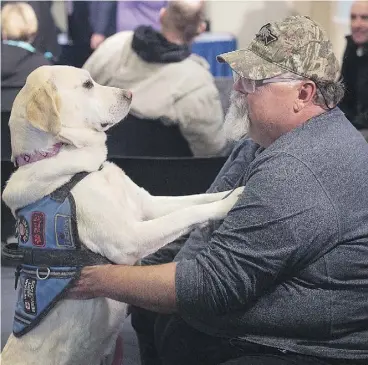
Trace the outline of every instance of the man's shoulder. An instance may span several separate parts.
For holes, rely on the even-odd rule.
[[[186,59],[189,61],[199,66],[199,69],[204,69],[208,72],[210,72],[210,66],[206,59],[201,56],[194,53],[193,53]]]
[[[174,90],[175,88],[175,100],[192,99],[198,99],[198,96],[202,97],[206,96],[211,98],[219,99],[218,92],[213,75],[210,72],[201,62],[198,62],[197,58],[191,55],[191,56],[182,61],[173,63],[169,65],[163,66],[162,73],[162,77],[166,79],[169,76],[171,80],[171,85]]]
[[[115,34],[109,37],[102,43],[101,48],[104,44],[104,46],[109,47],[113,47],[116,49],[120,49],[124,46],[125,42],[131,40],[133,36],[133,31],[123,31]]]
[[[277,161],[277,165],[282,163],[279,161],[286,161],[288,171],[292,167],[289,161],[293,160],[295,164],[302,165],[314,172],[317,175],[323,175],[323,169],[330,170],[333,168],[337,169],[344,164],[350,168],[359,160],[368,158],[366,144],[362,136],[351,124],[338,107],[333,109],[313,118],[312,118],[302,125],[283,135],[264,151],[257,160],[260,163],[265,160]],[[361,150],[361,156],[357,156],[356,151]]]
[[[176,71],[179,71],[182,79],[193,81],[201,82],[201,83],[205,82],[207,83],[214,84],[214,79],[210,71],[210,68],[208,63],[205,59],[200,56],[195,54],[191,54],[190,56],[179,62],[174,62],[170,64],[170,68]]]

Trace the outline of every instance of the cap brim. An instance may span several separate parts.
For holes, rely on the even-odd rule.
[[[281,74],[285,71],[277,65],[267,61],[253,52],[247,49],[245,50],[239,50],[222,54],[217,56],[217,61],[221,63],[226,63],[237,73],[242,77],[251,79],[256,80],[260,80],[269,78],[277,76]]]

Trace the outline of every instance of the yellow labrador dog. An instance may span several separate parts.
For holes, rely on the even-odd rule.
[[[19,167],[9,179],[2,198],[16,216],[25,207],[31,207],[44,199],[81,172],[89,173],[71,189],[70,193],[73,197],[78,240],[92,253],[100,255],[115,263],[132,265],[142,258],[191,230],[197,225],[204,225],[210,220],[223,219],[242,193],[242,187],[230,194],[226,192],[178,197],[156,197],[134,184],[122,170],[112,163],[106,161],[105,131],[127,115],[132,97],[129,91],[99,85],[93,81],[87,71],[67,66],[43,66],[34,71],[29,77],[14,103],[9,124],[11,132],[12,158]],[[126,314],[126,305],[106,298],[99,298],[85,301],[65,300],[61,298],[36,326],[21,336],[11,335],[2,353],[3,365],[68,365],[93,365],[110,364],[116,341]],[[31,223],[18,220],[19,239],[24,243],[25,248],[39,249],[48,243],[49,236],[44,236],[45,223],[43,213],[30,209]],[[24,291],[21,303],[24,310],[17,320],[19,325],[27,325],[28,317],[37,312],[35,295],[36,283],[32,277],[39,276],[43,284],[51,281],[53,272],[46,268],[42,274],[23,267],[22,271],[31,275],[25,280],[20,280],[20,286]],[[60,222],[65,226],[66,218],[61,214],[55,214],[55,231]],[[70,244],[71,239],[63,235],[58,242],[59,246]]]

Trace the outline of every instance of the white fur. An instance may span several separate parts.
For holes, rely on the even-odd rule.
[[[81,84],[90,78],[88,72],[70,67],[46,66],[38,69],[27,80],[27,84],[16,99],[9,124],[11,129],[13,158],[20,154],[49,149],[54,144],[60,141],[67,143],[56,156],[20,167],[11,177],[3,194],[3,199],[13,212],[18,208],[23,207],[42,198],[66,182],[77,172],[84,171],[92,172],[71,190],[76,202],[79,237],[89,249],[106,257],[116,263],[132,265],[144,256],[151,253],[185,233],[189,232],[195,225],[205,224],[208,220],[223,219],[236,201],[242,189],[237,190],[227,198],[221,200],[228,192],[180,197],[155,197],[133,183],[114,163],[106,162],[105,131],[104,123],[116,123],[128,113],[130,102],[127,92],[119,89],[103,87],[95,83],[92,89],[84,89]],[[106,298],[100,298],[86,301],[62,300],[35,329],[20,338],[11,335],[2,353],[3,365],[51,365],[100,365],[114,350],[115,342],[126,314],[126,305]],[[60,116],[60,128],[52,127],[54,132],[42,131],[27,121],[27,105],[33,92],[42,88],[45,82],[49,83],[60,99],[57,112]]]

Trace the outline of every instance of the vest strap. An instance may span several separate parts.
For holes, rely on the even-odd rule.
[[[75,250],[76,249],[70,250],[66,249],[64,250],[60,250],[46,249],[48,250],[33,248],[21,248],[16,244],[7,244],[3,249],[2,253],[4,257],[20,264],[35,266],[52,266],[59,267],[82,266],[89,266],[107,264],[111,264],[112,262],[106,258],[87,249]]]
[[[89,174],[88,172],[80,172],[76,174],[75,174],[69,181],[60,187],[50,194],[50,197],[55,200],[59,202],[63,202],[66,198],[73,187]]]

